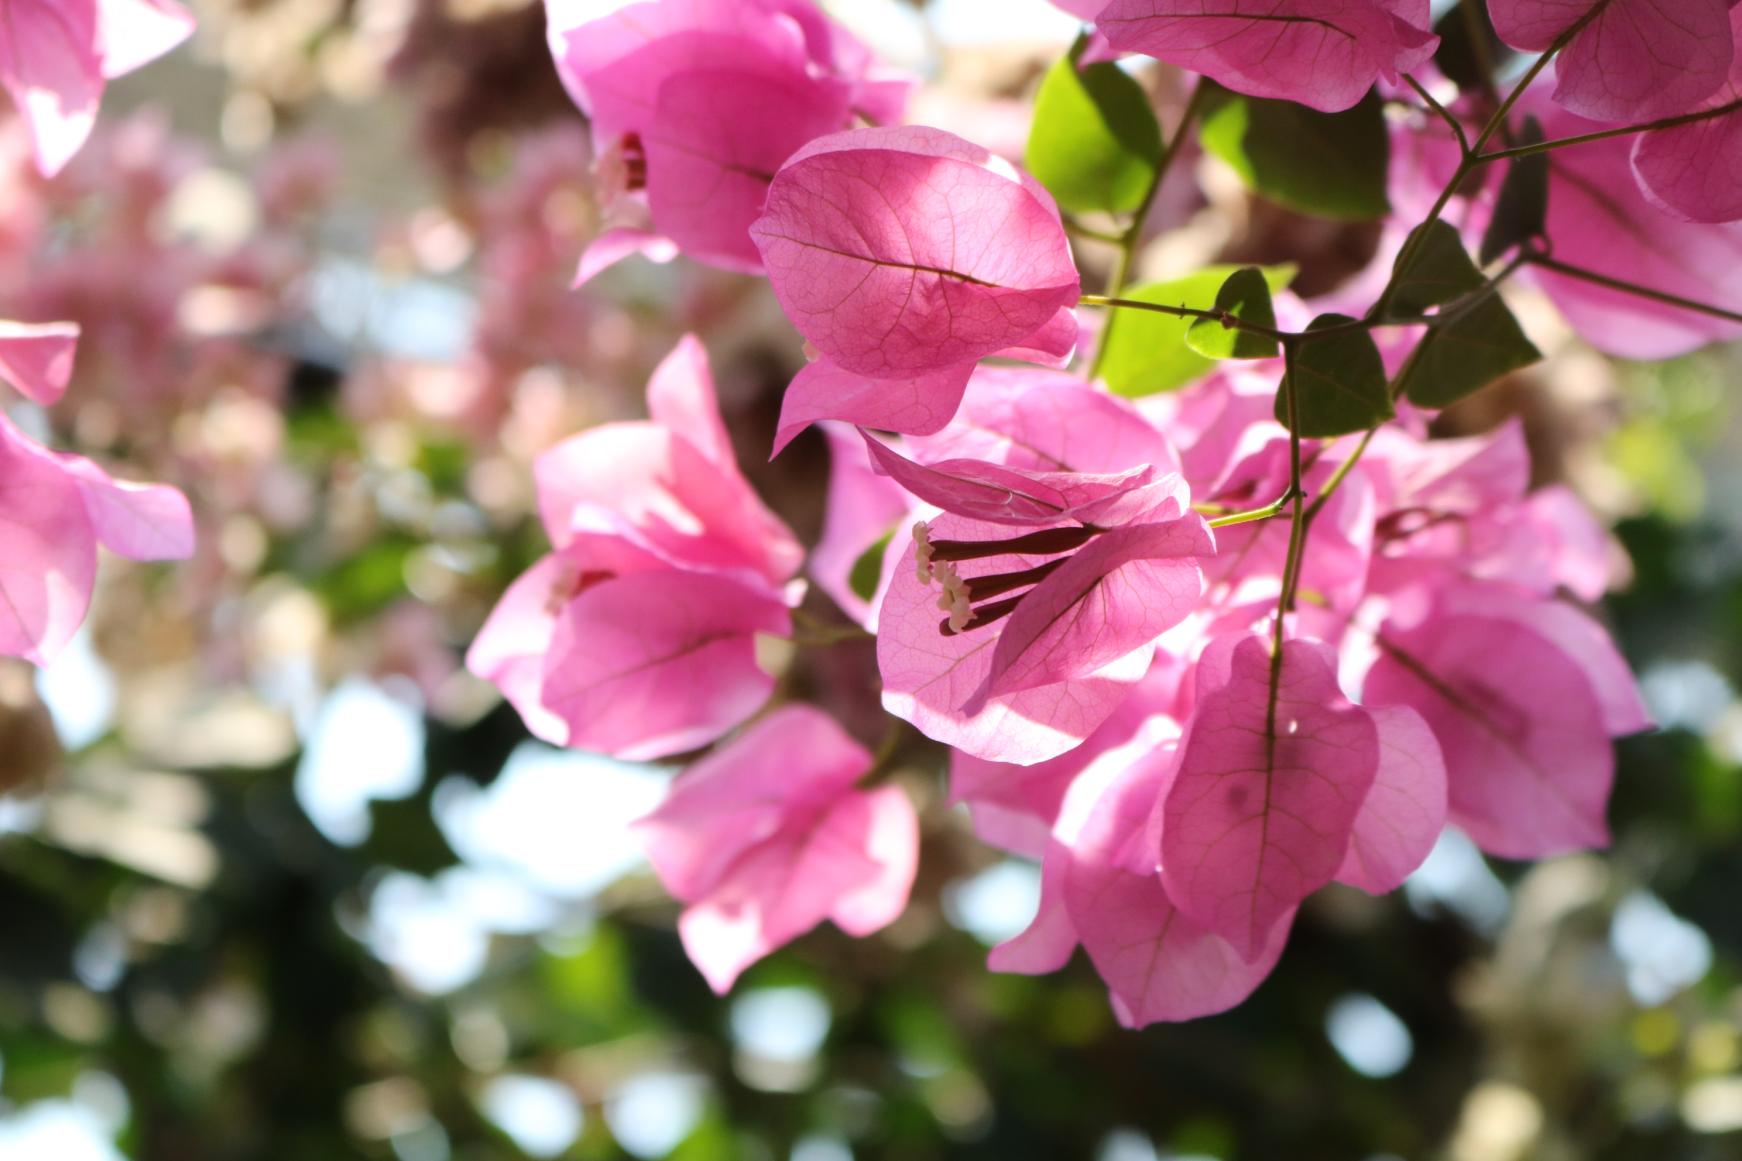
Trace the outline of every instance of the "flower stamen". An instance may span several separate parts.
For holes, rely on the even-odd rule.
[[[937,602],[937,608],[948,613],[947,623],[953,633],[961,633],[975,616],[970,603],[971,594],[969,585],[959,574],[952,563],[944,562],[937,566],[936,571],[942,590]]]
[[[929,538],[929,525],[923,519],[913,526],[912,532],[916,548],[917,577],[921,584],[929,584],[933,579],[933,569],[932,564],[934,548]]]
[[[1002,555],[1048,555],[1072,551],[1084,545],[1105,530],[1086,526],[1042,530],[1002,540],[973,541],[941,540],[929,542],[930,558],[940,561],[958,561]]]

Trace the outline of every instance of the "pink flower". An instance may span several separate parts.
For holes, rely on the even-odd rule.
[[[789,155],[815,137],[842,129],[858,114],[878,119],[899,117],[906,85],[877,73],[866,50],[805,0],[678,0],[632,4],[592,19],[597,6],[566,0],[548,0],[551,45],[560,74],[576,101],[591,119],[603,184],[616,225],[598,237],[582,261],[582,280],[634,251],[662,260],[678,250],[716,266],[755,272],[761,263],[746,231],[760,209],[771,177]]]
[[[1701,106],[1715,115],[1698,121],[1641,135],[1635,143],[1631,161],[1648,200],[1666,213],[1694,222],[1732,222],[1742,218],[1742,52],[1736,53],[1727,81]],[[1730,16],[1733,39],[1742,43],[1742,8],[1733,8]]]
[[[1434,586],[1397,601],[1378,637],[1378,657],[1364,679],[1363,698],[1371,706],[1411,706],[1425,719],[1445,756],[1451,818],[1483,849],[1506,858],[1535,858],[1607,845],[1605,814],[1615,765],[1610,738],[1639,731],[1650,724],[1626,665],[1599,625],[1570,606],[1503,585]]]
[[[717,993],[726,993],[746,967],[829,918],[853,936],[866,936],[890,924],[905,907],[917,866],[918,836],[914,808],[900,788],[888,785],[862,791],[855,784],[872,769],[872,757],[824,714],[807,706],[792,705],[776,710],[680,776],[663,805],[636,824],[655,870],[666,889],[686,904],[678,928],[687,953]]]
[[[1168,471],[1177,468],[1177,456],[1156,428],[1138,415],[1130,404],[1065,373],[1020,367],[981,366],[974,372],[956,421],[934,436],[907,439],[905,447],[929,468],[948,460],[982,460],[1018,473],[1037,473],[1075,463],[1099,465],[1119,474],[1153,466]],[[916,516],[916,498],[882,467],[873,469],[871,450],[854,430],[832,422],[822,426],[831,448],[831,480],[823,534],[810,560],[809,574],[853,619],[874,632],[881,603]],[[853,591],[849,573],[856,565],[870,569],[865,553],[879,543],[887,544],[875,574],[860,578],[873,594],[869,601]],[[910,469],[919,467],[897,456]]]
[[[1313,523],[1309,551],[1302,563],[1300,584],[1338,612],[1352,611],[1366,592],[1374,537],[1375,499],[1369,465],[1363,464],[1348,476]],[[1217,530],[1218,558],[1206,564],[1207,612],[1232,612],[1222,630],[1271,614],[1280,591],[1291,528],[1288,519],[1272,519]],[[1236,512],[1270,505],[1287,490],[1291,479],[1288,441],[1277,424],[1271,438],[1231,467],[1216,489],[1195,491],[1209,502]],[[1319,495],[1344,457],[1353,451],[1354,439],[1310,445],[1305,454],[1311,457],[1301,483],[1308,498]],[[1253,443],[1254,432],[1241,442]]]
[[[175,0],[8,0],[4,21],[0,19],[0,81],[25,119],[34,147],[36,164],[45,177],[58,173],[89,136],[107,80],[135,70],[180,44],[193,31],[193,17]]]
[[[1522,424],[1512,421],[1486,436],[1422,441],[1383,431],[1370,455],[1370,466],[1383,470],[1385,493],[1375,532],[1377,559],[1371,586],[1381,592],[1447,573],[1510,583],[1549,597],[1562,587],[1586,602],[1598,600],[1610,586],[1613,558],[1607,535],[1576,496],[1562,485],[1552,485],[1527,495],[1529,460]]]
[[[44,665],[65,645],[86,615],[94,583],[98,544],[120,555],[143,561],[182,559],[192,555],[194,530],[186,499],[172,487],[118,482],[87,458],[42,449],[0,415],[0,509],[7,515],[0,523],[0,548],[8,564],[0,573],[0,652]],[[78,329],[62,323],[39,327],[0,322],[0,373],[40,401],[53,400],[66,385]]]
[[[1285,946],[1289,924],[1286,915],[1271,927],[1258,954],[1243,958],[1233,944],[1180,910],[1168,895],[1160,868],[1155,806],[1167,797],[1177,768],[1177,747],[1143,740],[1100,754],[1071,786],[1044,857],[1041,900],[1036,918],[1027,930],[993,950],[988,965],[994,970],[1036,974],[1060,970],[1080,943],[1108,987],[1115,1013],[1123,1026],[1135,1028],[1156,1022],[1186,1020],[1221,1012],[1243,1001],[1271,971]]]
[[[1575,113],[1602,120],[1642,122],[1686,112],[1723,85],[1734,54],[1728,0],[1489,0],[1489,11],[1499,37],[1518,50],[1544,52],[1570,30],[1576,30],[1558,58],[1555,100]]]
[[[787,160],[770,187],[766,206],[751,231],[783,309],[819,355],[789,387],[776,442],[776,452],[807,424],[827,417],[916,435],[935,433],[953,417],[977,360],[995,353],[1062,364],[1074,349],[1079,280],[1056,206],[1039,184],[1000,158],[943,131],[921,128],[873,128],[820,137]]]
[[[573,437],[545,453],[535,467],[541,514],[553,545],[561,548],[576,530],[596,530],[588,514],[605,509],[626,526],[642,547],[678,567],[725,573],[776,591],[794,576],[804,554],[788,528],[760,500],[739,471],[720,413],[705,351],[695,336],[685,336],[654,372],[647,387],[649,422],[607,424]]]
[[[687,336],[651,377],[648,392],[651,421],[605,425],[572,438],[543,455],[536,467],[543,521],[554,550],[511,586],[467,654],[471,672],[497,684],[540,738],[630,759],[657,758],[707,745],[752,715],[773,691],[773,677],[757,662],[756,638],[791,634],[789,607],[802,591],[791,584],[803,555],[789,530],[762,504],[738,470],[716,404],[711,374],[699,342]]]
[[[886,708],[937,740],[989,761],[1033,764],[1072,749],[1101,725],[1148,670],[1156,638],[1190,612],[1201,592],[1200,559],[1214,550],[1204,521],[1186,511],[1189,500],[1165,441],[1128,405],[1082,383],[1063,383],[1047,372],[982,372],[958,422],[931,439],[912,441],[918,450],[992,455],[1005,463],[958,458],[920,465],[876,444],[877,463],[945,508],[945,514],[921,524],[901,557],[880,609],[878,652]]]
[[[1177,493],[1125,523],[1107,528],[1067,524],[1011,535],[1012,528],[947,514],[917,528],[914,550],[903,558],[882,606],[878,649],[886,709],[963,752],[994,761],[1032,764],[1071,749],[1101,725],[1148,670],[1158,636],[1190,614],[1202,592],[1200,561],[1215,550],[1202,518],[1184,514]]]
[[[1401,801],[1426,810],[1426,818],[1399,853],[1387,846],[1363,874],[1378,890],[1390,890],[1425,857],[1444,821],[1444,805],[1419,792],[1418,782],[1432,783],[1436,747],[1413,714],[1381,719],[1342,696],[1334,654],[1321,643],[1303,639],[1285,641],[1280,664],[1273,663],[1271,645],[1260,636],[1223,637],[1212,643],[1198,664],[1196,705],[1180,746],[1178,768],[1162,806],[1160,861],[1168,895],[1187,916],[1220,935],[1249,963],[1265,955],[1273,932],[1306,896],[1335,878],[1343,867],[1385,760],[1401,754],[1410,768],[1385,783],[1408,788],[1373,804],[1375,813],[1390,814]],[[1367,832],[1384,841],[1387,827],[1377,818]],[[1401,734],[1383,745],[1381,729]],[[1357,870],[1369,865],[1364,855],[1357,855]]]
[[[1198,558],[1211,552],[1210,538],[1197,517],[1180,517],[1100,533],[1064,527],[1012,536],[1008,527],[946,515],[929,522],[925,535],[934,552],[941,548],[929,583],[918,574],[920,550],[905,553],[881,606],[878,651],[884,707],[933,738],[987,760],[1028,765],[1054,757],[1080,744],[1112,714],[1149,669],[1157,635],[1191,611],[1199,595]],[[951,559],[958,551],[975,553],[959,565]],[[1107,546],[1082,556],[1097,539]],[[1016,619],[1025,604],[1033,611]]]
[[[1547,231],[1556,257],[1597,273],[1679,297],[1722,305],[1742,302],[1742,223],[1699,224],[1667,218],[1642,195],[1631,171],[1633,145],[1617,137],[1551,153]],[[1534,275],[1580,336],[1604,352],[1626,358],[1650,359],[1675,357],[1710,343],[1742,335],[1741,325],[1543,269]],[[1536,101],[1548,139],[1575,136],[1601,127]]]
[[[1333,878],[1375,893],[1391,891],[1423,860],[1446,822],[1445,769],[1423,718],[1406,707],[1369,709],[1351,704],[1338,690],[1328,649],[1313,641],[1289,640],[1272,702],[1270,645],[1264,638],[1236,635],[1214,640],[1198,666],[1195,708],[1183,740],[1165,716],[1130,725],[1075,767],[1044,855],[1041,904],[1031,928],[993,951],[993,969],[1030,973],[1057,970],[1081,943],[1109,988],[1116,1014],[1126,1026],[1194,1018],[1230,1008],[1248,995],[1277,963],[1299,900]]]
[[[1144,415],[1181,444],[1180,460],[1195,501],[1232,513],[1259,509],[1274,503],[1291,486],[1290,447],[1287,431],[1272,418],[1282,369],[1279,361],[1269,360],[1222,368],[1189,389],[1143,400]],[[1217,557],[1204,563],[1206,594],[1196,618],[1202,633],[1242,632],[1275,611],[1290,534],[1289,520],[1283,518],[1238,524],[1217,530]],[[1353,610],[1365,594],[1373,544],[1375,505],[1372,466],[1364,460],[1344,481],[1315,520],[1301,578],[1302,586],[1342,614]],[[1303,448],[1303,489],[1309,498],[1317,496],[1357,441],[1347,437],[1336,441],[1308,441]],[[1318,608],[1303,608],[1303,615],[1317,618]],[[1317,623],[1311,631],[1328,635]]]
[[[989,761],[958,750],[952,752],[950,766],[951,801],[967,805],[976,836],[993,846],[1038,860],[1044,856],[1071,787],[1100,756],[1112,750],[1171,748],[1181,732],[1177,721],[1182,679],[1189,669],[1183,658],[1160,657],[1108,718],[1078,746],[1052,759],[1026,766]]]
[[[920,500],[951,513],[994,523],[1037,527],[1068,519],[1084,524],[1118,523],[1127,513],[1148,509],[1159,497],[1177,495],[1180,482],[1177,472],[1161,478],[1152,466],[1144,465],[1116,473],[1089,473],[1024,469],[976,459],[947,459],[923,466],[904,457],[868,433],[864,438],[874,466]]]
[[[1254,96],[1296,101],[1328,112],[1355,106],[1380,76],[1392,81],[1429,60],[1439,40],[1432,32],[1428,0],[1111,0],[1096,17],[1097,27],[1117,50],[1142,53],[1203,74],[1229,88]]]
[[[1018,469],[1114,473],[1148,465],[1163,473],[1181,470],[1178,455],[1161,430],[1130,403],[1069,373],[1034,368],[986,365],[975,371],[954,422],[935,434],[907,439],[906,444],[917,460],[930,464],[949,459],[979,459]]]

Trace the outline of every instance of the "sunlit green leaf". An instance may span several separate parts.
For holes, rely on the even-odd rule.
[[[1216,363],[1191,350],[1184,341],[1192,320],[1133,309],[1108,310],[1106,352],[1101,372],[1109,387],[1118,394],[1135,397],[1176,389],[1210,372]],[[1224,265],[1207,268],[1184,278],[1145,285],[1126,292],[1123,297],[1137,301],[1206,310],[1213,309],[1222,285],[1240,268]],[[1262,273],[1272,293],[1286,287],[1295,274],[1294,266],[1263,267]]]
[[[1275,357],[1281,349],[1276,339],[1218,320],[1198,320],[1189,327],[1185,341],[1191,349],[1208,358],[1217,359],[1235,358],[1248,359]],[[1245,267],[1229,276],[1218,292],[1213,308],[1226,319],[1233,319],[1274,330],[1276,322],[1270,287],[1263,272],[1255,267]]]
[[[1134,79],[1115,64],[1103,61],[1079,68],[1075,51],[1048,70],[1038,94],[1025,157],[1027,166],[1066,211],[1130,213],[1140,207],[1152,182],[1162,150],[1160,129],[1146,93]]]
[[[893,529],[866,550],[856,559],[849,573],[848,581],[850,590],[862,600],[869,601],[874,597],[881,577],[882,565],[886,551],[893,538]]]

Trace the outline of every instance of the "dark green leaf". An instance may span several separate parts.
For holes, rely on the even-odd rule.
[[[1078,68],[1075,51],[1049,69],[1039,91],[1025,157],[1027,166],[1066,211],[1130,213],[1142,206],[1163,149],[1160,129],[1146,94],[1137,81],[1113,63],[1101,62]]]
[[[1424,407],[1443,409],[1506,375],[1542,358],[1498,294],[1489,292],[1467,306],[1453,308],[1434,324],[1413,353],[1400,374],[1402,392],[1413,402]]]
[[[1438,220],[1424,224],[1413,231],[1400,252],[1394,270],[1387,306],[1387,316],[1393,318],[1417,316],[1430,308],[1450,302],[1482,287],[1485,281],[1479,269],[1468,255],[1456,230],[1445,222]]]
[[[1279,353],[1279,344],[1276,339],[1239,328],[1219,320],[1197,320],[1188,329],[1185,342],[1193,351],[1212,359],[1250,359],[1274,357]],[[1213,308],[1223,316],[1274,330],[1276,322],[1270,287],[1263,271],[1255,267],[1245,267],[1229,276],[1218,292]]]
[[[1390,140],[1379,98],[1371,93],[1351,110],[1329,115],[1292,102],[1254,98],[1236,94],[1210,84],[1199,133],[1205,149],[1229,163],[1252,190],[1279,204],[1316,216],[1342,220],[1372,220],[1388,214],[1387,179]]]
[[[1351,328],[1312,338],[1313,332],[1354,322],[1345,316],[1325,314],[1313,320],[1306,335],[1296,347],[1292,362],[1301,437],[1328,438],[1365,430],[1394,415],[1382,358],[1368,330]],[[1290,424],[1285,391],[1278,391],[1275,415],[1285,427]]]
[[[1102,375],[1109,387],[1118,394],[1135,397],[1176,389],[1208,373],[1216,364],[1187,347],[1185,339],[1192,321],[1137,309],[1109,309],[1106,336],[1107,352],[1102,364]],[[1204,310],[1213,309],[1222,286],[1239,268],[1224,265],[1211,267],[1181,279],[1145,285],[1126,292],[1125,299]],[[1262,274],[1272,292],[1285,288],[1295,275],[1294,266],[1263,267]]]
[[[1509,163],[1490,224],[1483,237],[1479,253],[1480,260],[1485,264],[1493,261],[1514,247],[1545,234],[1549,189],[1549,157],[1544,153],[1514,159]],[[1533,117],[1526,117],[1518,137],[1518,145],[1540,144],[1544,138],[1540,123]]]
[[[1484,67],[1499,73],[1517,55],[1500,40],[1487,13],[1485,4],[1463,2],[1455,4],[1437,23],[1435,30],[1440,37],[1440,44],[1434,55],[1434,62],[1442,73],[1462,89],[1474,89],[1491,79],[1492,73],[1485,73]]]
[[[863,601],[870,601],[874,597],[881,578],[882,565],[886,551],[893,537],[893,529],[866,550],[856,559],[849,573],[848,581],[850,590]]]

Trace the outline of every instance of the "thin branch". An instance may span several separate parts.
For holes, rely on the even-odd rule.
[[[1475,140],[1463,153],[1459,164],[1424,220],[1406,241],[1396,260],[1395,269],[1405,269],[1427,234],[1423,227],[1439,219],[1462,183],[1481,164],[1480,151],[1505,124],[1512,109],[1549,62],[1601,8],[1593,8],[1592,13],[1582,18],[1562,33],[1550,47],[1535,61],[1494,112]],[[1396,291],[1397,284],[1394,278],[1386,286],[1367,314],[1368,321],[1381,317]]]
[[[1490,109],[1497,108],[1502,102],[1494,77],[1494,65],[1487,37],[1488,30],[1476,5],[1482,0],[1459,0],[1459,5],[1469,39],[1472,53],[1475,58],[1483,94]],[[1501,123],[1500,133],[1509,145],[1513,141],[1508,124]]]
[[[1532,253],[1525,259],[1528,263],[1550,271],[1620,292],[1735,323],[1742,323],[1742,313],[1617,279],[1600,273],[1562,262],[1546,254]]]
[[[1135,261],[1136,252],[1149,214],[1164,181],[1201,111],[1209,87],[1200,81],[1194,86],[1175,132],[1165,145],[1150,182],[1124,233],[1117,240],[1119,253],[1107,287],[1109,298],[1118,298],[1126,289]],[[1110,317],[1098,341],[1090,372],[1090,379],[1098,378],[1108,351],[1117,319],[1116,315]]]
[[[1302,445],[1300,434],[1300,409],[1295,373],[1295,349],[1290,345],[1284,347],[1284,376],[1282,386],[1290,436],[1290,491],[1293,503],[1293,511],[1290,538],[1282,576],[1282,586],[1279,597],[1276,645],[1278,657],[1281,653],[1283,615],[1292,609],[1305,552],[1307,529],[1305,518]]]
[[[1069,216],[1063,216],[1062,221],[1067,231],[1084,238],[1112,245],[1123,245],[1124,235],[1091,227]]]
[[[1742,111],[1742,99],[1717,107],[1650,122],[1612,128],[1581,135],[1547,141],[1476,155],[1471,159],[1477,164],[1530,156],[1609,139],[1663,130],[1700,122]]]
[[[1433,113],[1439,116],[1452,130],[1458,141],[1461,153],[1467,156],[1471,151],[1470,141],[1460,120],[1429,92],[1413,75],[1404,74],[1403,79],[1422,99]]]
[[[1305,515],[1308,526],[1317,517],[1340,487],[1366,452],[1383,423],[1366,431],[1357,446],[1336,470],[1308,508]]]
[[[1261,521],[1280,515],[1287,507],[1294,494],[1292,488],[1271,504],[1258,509],[1236,512],[1206,521],[1208,526],[1216,529]]]
[[[1478,155],[1501,127],[1506,125],[1509,114],[1531,85],[1559,52],[1603,10],[1604,5],[1594,5],[1587,13],[1561,33],[1542,55],[1535,60],[1506,97],[1472,145],[1466,161],[1473,155]]]
[[[1394,271],[1406,270],[1426,235],[1425,227],[1440,218],[1458,189],[1474,167],[1467,151],[1455,171],[1425,218],[1407,238],[1394,263]],[[1394,274],[1361,321],[1369,325],[1376,325],[1396,293],[1398,282]]]
[[[1285,367],[1282,387],[1291,440],[1291,475],[1290,490],[1293,500],[1293,517],[1275,619],[1266,714],[1266,766],[1274,772],[1277,740],[1277,711],[1284,659],[1286,613],[1291,609],[1305,546],[1307,527],[1304,520],[1301,441],[1298,433],[1300,412],[1294,377],[1295,354],[1292,347],[1285,347]]]
[[[1212,321],[1229,328],[1241,330],[1283,342],[1293,341],[1298,335],[1241,319],[1229,312],[1215,311],[1100,295],[1082,295],[1079,300],[1080,305],[1146,311],[1186,319]]]

